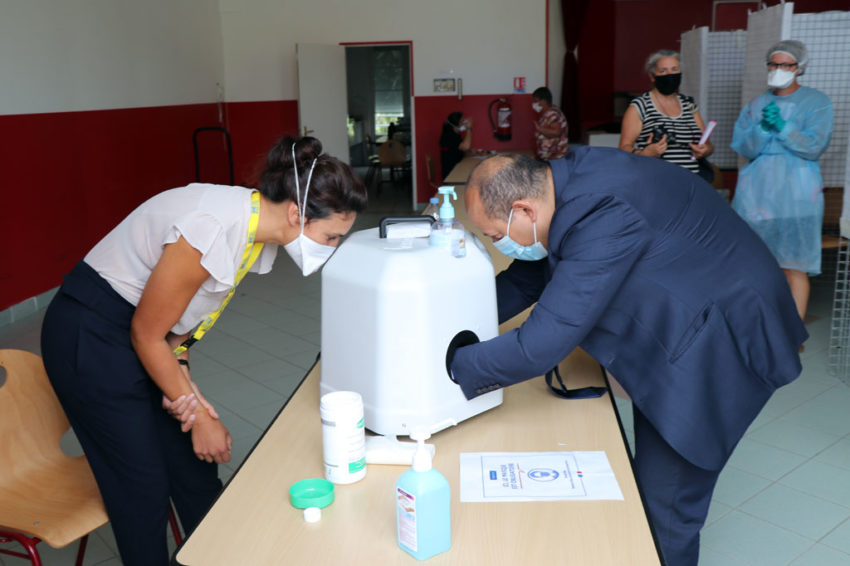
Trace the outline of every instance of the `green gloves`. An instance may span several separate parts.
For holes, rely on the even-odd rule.
[[[780,133],[787,122],[782,118],[779,107],[772,101],[762,109],[762,119],[760,123],[761,128],[766,132],[773,130]]]

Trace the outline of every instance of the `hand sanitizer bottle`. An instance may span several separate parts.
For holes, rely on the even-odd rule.
[[[443,186],[438,189],[439,194],[443,195],[443,202],[439,209],[439,219],[433,223],[429,240],[429,246],[449,248],[453,256],[460,258],[466,256],[465,237],[465,227],[455,219],[455,213],[450,196],[457,200],[457,195],[453,186]]]
[[[399,546],[418,560],[425,560],[450,548],[451,544],[450,511],[450,486],[444,476],[432,467],[431,455],[423,443],[431,436],[427,430],[417,429],[409,436],[419,444],[413,458],[413,466],[402,475],[396,483],[397,533]]]

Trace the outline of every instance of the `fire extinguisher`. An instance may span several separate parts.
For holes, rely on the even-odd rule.
[[[506,141],[511,139],[511,114],[512,110],[510,104],[506,98],[499,98],[493,100],[490,104],[488,114],[495,138],[502,141]],[[494,107],[495,109],[495,119],[494,116]]]

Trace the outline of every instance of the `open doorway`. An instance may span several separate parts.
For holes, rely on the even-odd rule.
[[[411,71],[410,44],[345,45],[348,101],[348,131],[351,165],[369,181],[370,198],[380,200],[382,208],[399,208],[409,212],[413,202],[413,177],[410,167],[412,152]],[[394,154],[400,153],[406,156],[404,165],[392,168],[374,166],[382,143],[393,141]]]

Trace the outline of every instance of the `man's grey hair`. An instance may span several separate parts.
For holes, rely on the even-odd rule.
[[[478,164],[470,175],[469,184],[478,188],[484,212],[490,218],[507,219],[513,202],[527,198],[538,198],[543,195],[548,164],[521,154],[510,154],[488,158]],[[491,159],[504,160],[504,164],[488,175],[491,167],[481,167]]]
[[[681,59],[680,55],[677,51],[665,49],[661,49],[649,55],[646,61],[645,68],[648,73],[653,73],[659,60],[665,57],[674,57],[679,63],[681,69]]]

